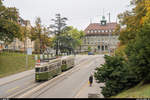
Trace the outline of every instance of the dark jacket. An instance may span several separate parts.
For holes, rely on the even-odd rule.
[[[89,78],[89,82],[92,83],[93,83],[93,78],[92,74]]]

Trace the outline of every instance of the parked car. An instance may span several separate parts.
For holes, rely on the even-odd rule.
[[[94,55],[94,53],[90,52],[88,52],[88,55]]]

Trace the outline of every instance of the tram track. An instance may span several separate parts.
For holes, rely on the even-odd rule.
[[[43,93],[47,92],[50,88],[54,87],[55,85],[58,85],[62,81],[68,78],[69,78],[70,75],[78,71],[82,68],[85,67],[85,64],[88,64],[89,66],[93,66],[94,65],[94,66],[98,66],[99,64],[96,63],[96,65],[93,62],[94,59],[93,58],[89,59],[86,62],[84,62],[79,65],[79,67],[77,67],[75,69],[72,69],[73,71],[70,71],[61,78],[60,80],[56,80],[54,83],[55,83],[50,85],[51,85],[40,91],[40,93],[38,93],[35,95],[33,97],[39,98],[38,97],[40,97]],[[98,57],[95,57],[96,60]],[[29,97],[29,98],[32,98],[32,97]],[[83,66],[84,65],[84,66]],[[82,66],[82,67],[81,66]]]
[[[75,65],[77,66],[73,68],[68,71],[63,73],[59,76],[55,78],[50,80],[44,85],[38,88],[37,86],[38,89],[33,90],[33,91],[21,96],[17,97],[18,98],[25,98],[23,97],[27,98],[25,97],[29,98],[32,98],[33,94],[35,98],[36,97],[37,97],[44,93],[52,87],[56,85],[57,84],[58,84],[62,81],[68,78],[69,75],[73,74],[73,73],[78,71],[79,69],[80,71],[80,67],[88,63],[93,63],[91,62],[95,59],[92,58],[90,59],[86,60],[88,59],[84,59],[84,62],[80,63],[77,65]],[[42,89],[40,92],[39,90],[42,88]],[[95,57],[96,60],[97,57]],[[37,92],[34,92],[35,91]]]
[[[12,94],[5,96],[0,97],[3,98],[16,98],[23,94],[24,94],[29,91],[35,88],[44,83],[46,82],[40,83],[38,83],[38,84],[34,82],[32,82],[32,83],[27,86],[28,87],[23,88],[22,87],[19,91],[15,92]],[[77,63],[78,62],[75,66],[77,66],[81,64],[81,63],[86,61],[88,59],[86,57],[82,58],[82,56],[80,59],[76,58],[77,61],[78,59]],[[0,86],[7,85],[12,82],[18,81],[20,79],[28,77],[31,75],[32,75],[35,73],[31,73],[30,75],[27,75],[21,78],[8,82]],[[34,80],[34,79],[33,78],[33,80]]]
[[[12,95],[7,96],[6,98],[14,98],[20,95],[25,93],[30,90],[38,86],[40,84],[32,84],[32,85],[26,88],[19,91]]]

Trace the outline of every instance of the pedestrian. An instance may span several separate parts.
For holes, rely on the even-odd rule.
[[[93,75],[91,74],[89,78],[89,83],[91,88],[93,81]]]

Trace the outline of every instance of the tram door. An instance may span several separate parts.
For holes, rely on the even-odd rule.
[[[100,50],[100,46],[98,46],[98,50]]]

